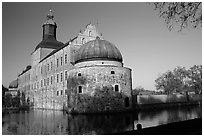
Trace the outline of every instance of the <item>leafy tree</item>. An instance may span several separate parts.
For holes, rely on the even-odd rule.
[[[202,89],[202,66],[196,66],[196,65],[187,70],[186,71],[185,67],[178,67],[176,68],[172,71],[168,71],[160,76],[155,80],[156,84],[156,88],[157,90],[161,90],[167,93],[178,92],[188,92],[193,91],[196,93],[201,93]]]
[[[9,94],[6,94],[5,97],[5,106],[8,107],[12,107],[12,96],[9,92]]]
[[[186,28],[190,26],[190,27],[197,28],[201,26],[202,24],[202,3],[200,2],[154,2],[153,5],[154,5],[154,9],[159,12],[159,16],[164,19],[166,23],[169,30],[171,30],[176,27],[181,31],[181,30]]]
[[[202,67],[200,64],[199,66],[195,65],[194,66],[190,68],[188,72],[189,72],[189,77],[190,81],[188,81],[188,83],[191,88],[191,90],[195,91],[197,93],[201,93],[202,91]]]
[[[2,105],[4,108],[5,104],[5,92],[9,91],[8,90],[8,88],[7,88],[2,85]]]
[[[176,76],[172,73],[174,72],[169,71],[163,74],[158,78],[155,80],[156,84],[156,88],[157,90],[161,90],[169,94],[170,93],[174,91],[180,91],[181,84],[181,80],[180,82],[178,78],[176,78]]]

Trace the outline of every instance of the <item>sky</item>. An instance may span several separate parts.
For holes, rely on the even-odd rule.
[[[202,29],[188,29],[182,32],[178,32],[177,30],[169,31],[166,26],[163,19],[159,17],[157,12],[153,10],[153,6],[145,2],[141,3],[137,2],[129,3],[113,3],[98,3],[100,2],[92,3],[89,2],[85,3],[80,2],[46,3],[10,3],[3,2],[2,5],[2,84],[7,87],[31,62],[31,54],[42,39],[42,24],[46,21],[46,17],[50,9],[55,17],[54,19],[58,26],[57,29],[57,40],[66,43],[69,39],[74,37],[91,22],[97,26],[100,33],[102,33],[104,39],[116,45],[123,57],[124,67],[132,68],[132,88],[141,87],[150,90],[155,90],[155,82],[156,78],[167,71],[172,70],[178,66],[189,68],[195,65],[202,65]]]

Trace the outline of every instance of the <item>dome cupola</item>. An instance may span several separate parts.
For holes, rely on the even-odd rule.
[[[105,40],[103,40],[98,37],[95,38],[97,39],[88,42],[83,45],[82,46],[78,51],[75,56],[75,64],[81,62],[87,61],[104,60],[113,61],[117,61],[122,63],[122,56],[120,52],[115,45]]]

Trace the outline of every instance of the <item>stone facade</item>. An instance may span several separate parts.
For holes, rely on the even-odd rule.
[[[36,46],[35,50],[31,54],[31,67],[25,71],[22,72],[18,77],[19,83],[18,90],[20,91],[21,95],[25,96],[25,103],[33,104],[34,108],[48,109],[61,110],[65,109],[71,111],[76,110],[79,112],[95,112],[97,105],[93,108],[88,109],[85,107],[87,103],[92,103],[95,101],[89,102],[84,100],[97,96],[104,99],[96,103],[102,104],[98,109],[99,111],[108,110],[118,110],[127,109],[131,108],[131,94],[132,88],[131,81],[131,69],[123,67],[122,62],[113,61],[109,60],[101,60],[75,63],[75,57],[80,49],[84,44],[97,38],[103,39],[98,33],[96,27],[91,23],[87,25],[83,31],[80,31],[78,35],[67,42],[61,46],[61,42],[56,41],[56,24],[53,20],[54,16],[50,13],[46,22],[43,26],[43,39],[41,43]],[[73,83],[76,79],[80,79],[77,83],[82,85],[83,94],[78,94],[78,86]],[[105,89],[108,93],[103,93],[101,91]],[[112,70],[116,74],[110,74]],[[81,73],[81,77],[79,78],[78,73]],[[79,102],[80,99],[85,101],[83,102]],[[56,47],[52,45],[57,43]],[[83,83],[83,78],[86,80]],[[85,98],[86,95],[90,97]],[[52,31],[54,27],[55,31]],[[106,94],[109,96],[106,98]],[[117,91],[114,89],[117,88]]]
[[[105,66],[100,65],[102,66],[97,65],[99,66],[93,66],[77,68],[74,69],[69,71],[68,84],[68,111],[72,111],[76,112],[81,113],[89,112],[90,113],[110,111],[122,111],[130,109],[132,105],[131,102],[131,87],[132,89],[131,80],[132,82],[131,75],[131,70],[127,68],[122,67],[110,66],[105,65]]]

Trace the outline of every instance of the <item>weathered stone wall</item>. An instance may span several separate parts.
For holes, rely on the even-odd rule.
[[[127,68],[120,67],[106,66],[94,66],[92,67],[87,67],[72,69],[74,70],[69,71],[68,84],[67,88],[68,90],[68,111],[75,111],[80,113],[87,112],[95,112],[116,111],[122,111],[128,109],[130,109],[132,105],[131,96],[132,87],[131,82],[132,82],[131,75],[131,70]],[[119,91],[115,91],[115,85],[119,85]],[[82,86],[82,93],[79,93],[79,86]],[[114,71],[114,74],[111,74],[111,71]]]

